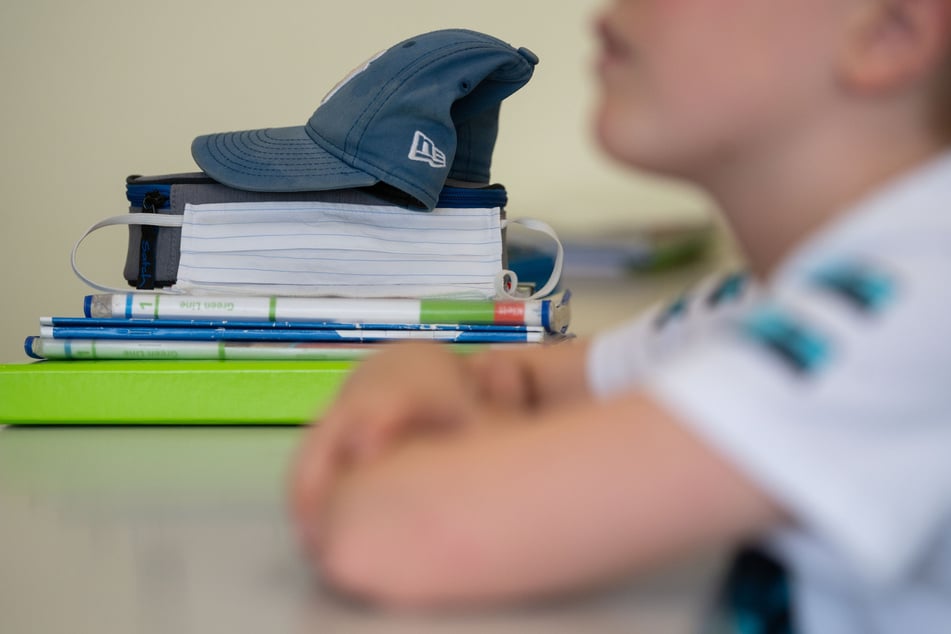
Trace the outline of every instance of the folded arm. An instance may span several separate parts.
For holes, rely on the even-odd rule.
[[[515,349],[491,349],[481,354],[458,355],[442,345],[419,343],[396,344],[363,362],[343,386],[335,402],[307,434],[291,472],[291,504],[297,524],[309,535],[309,548],[319,548],[321,530],[310,519],[314,509],[322,507],[330,486],[343,471],[374,458],[407,438],[442,434],[492,423],[495,418],[479,414],[484,410],[527,413],[588,396],[583,370],[587,346],[579,341],[556,346]]]
[[[322,545],[314,554],[324,575],[337,587],[377,602],[401,607],[467,606],[511,601],[561,592],[646,568],[703,546],[733,542],[756,534],[783,520],[781,511],[763,493],[644,394],[631,394],[609,402],[579,401],[565,408],[506,414],[522,424],[475,425],[455,434],[409,438],[372,461],[357,465],[336,479],[320,507],[313,509],[313,521],[321,525]]]

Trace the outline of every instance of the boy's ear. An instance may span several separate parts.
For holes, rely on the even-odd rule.
[[[934,71],[947,56],[951,31],[951,0],[867,0],[855,3],[856,12],[847,26],[846,39],[840,66],[840,77],[848,87],[863,92],[888,92],[916,81]]]

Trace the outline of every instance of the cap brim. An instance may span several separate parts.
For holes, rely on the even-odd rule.
[[[326,152],[308,136],[303,126],[211,134],[197,137],[192,144],[192,155],[199,167],[212,178],[233,188],[254,191],[318,191],[371,186],[379,182],[378,178],[344,163]]]

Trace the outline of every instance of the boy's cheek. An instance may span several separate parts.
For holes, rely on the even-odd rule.
[[[606,94],[602,95],[594,114],[594,131],[600,148],[614,159],[624,163],[640,166],[645,160],[649,160],[655,152],[656,139],[664,134],[663,118],[650,113],[650,103],[636,99],[629,95]]]

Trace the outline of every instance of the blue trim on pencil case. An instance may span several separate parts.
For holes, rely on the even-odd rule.
[[[505,207],[507,203],[507,191],[503,188],[463,188],[447,186],[440,193],[436,208],[484,208]],[[158,192],[163,195],[166,201],[159,209],[167,209],[171,208],[170,202],[172,186],[167,184],[127,184],[126,189],[127,199],[132,207],[141,207],[147,195],[153,192]]]
[[[150,193],[154,192],[158,192],[167,200],[159,209],[170,209],[171,184],[126,184],[126,197],[132,207],[142,207],[146,196]]]
[[[451,187],[444,187],[436,204],[436,208],[484,208],[505,207],[508,201],[505,188],[483,189],[475,189]]]

